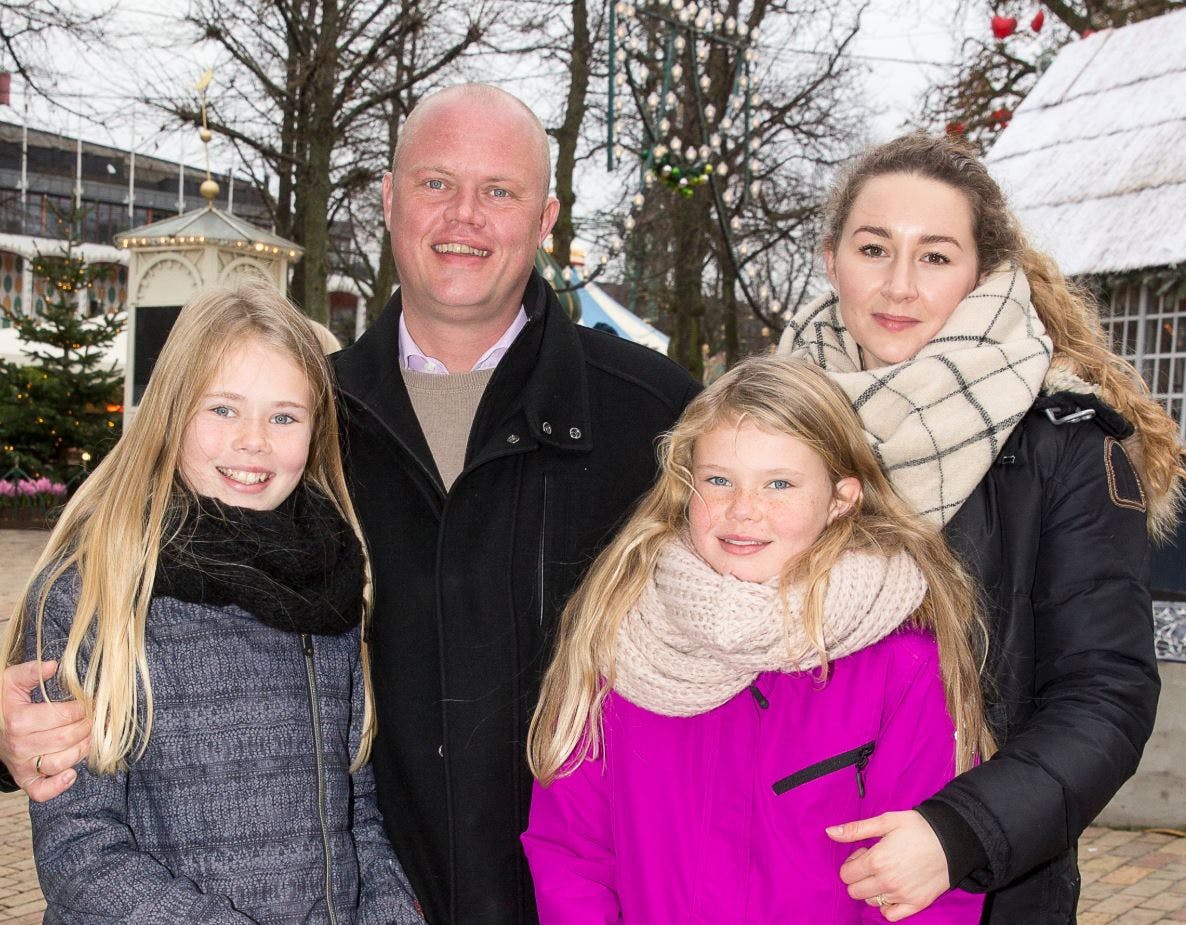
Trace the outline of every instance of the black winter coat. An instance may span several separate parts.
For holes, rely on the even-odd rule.
[[[360,341],[335,356],[344,425],[343,444],[348,475],[372,559],[375,585],[372,660],[379,733],[372,752],[379,801],[391,840],[431,924],[535,923],[534,895],[518,837],[527,825],[531,778],[525,759],[525,739],[560,609],[585,569],[656,474],[655,439],[672,425],[699,387],[682,369],[661,355],[608,334],[577,327],[565,316],[549,286],[534,273],[523,296],[529,322],[501,360],[482,398],[471,430],[464,469],[446,494],[409,400],[398,365],[399,293]]]
[[[990,890],[983,921],[1003,925],[1050,925],[1074,922],[1080,882],[1076,862],[1076,839],[1137,767],[1144,744],[1151,734],[1160,686],[1154,654],[1144,493],[1120,441],[1133,430],[1121,417],[1091,396],[1062,393],[1040,398],[1013,433],[988,474],[945,529],[950,543],[986,589],[990,634],[988,712],[1001,750],[989,761],[954,780],[932,801],[953,809],[982,844],[988,859],[960,884],[968,890]],[[948,853],[954,874],[960,870],[960,859]]]

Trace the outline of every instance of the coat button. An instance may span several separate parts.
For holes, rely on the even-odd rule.
[[[444,751],[443,744],[438,746],[437,752],[439,757],[444,758]]]
[[[543,433],[550,435],[553,429],[551,424],[547,421],[543,421],[541,427]]]
[[[507,436],[506,441],[508,444],[513,445],[517,444],[520,440],[520,437],[516,434],[512,433]]]
[[[582,434],[581,430],[576,427],[572,427],[569,431],[569,435],[571,439],[577,440],[581,438]]]

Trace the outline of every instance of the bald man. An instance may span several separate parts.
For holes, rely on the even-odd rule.
[[[391,838],[431,923],[530,923],[536,920],[531,882],[517,838],[527,825],[530,777],[525,761],[525,738],[560,609],[582,573],[655,473],[654,439],[671,425],[698,387],[682,369],[651,350],[572,324],[546,282],[533,272],[534,255],[555,221],[558,204],[551,196],[547,136],[535,115],[515,97],[488,86],[466,85],[428,96],[409,116],[383,187],[383,205],[401,288],[359,342],[336,356],[344,420],[346,461],[373,561],[375,604],[372,659],[379,729],[373,755],[380,799]]]
[[[484,925],[536,922],[534,894],[518,837],[527,825],[530,785],[524,741],[560,610],[582,573],[655,474],[654,438],[670,427],[699,387],[682,369],[653,351],[571,323],[548,284],[533,271],[534,256],[556,219],[558,204],[550,195],[550,155],[543,127],[521,100],[491,86],[463,85],[428,96],[408,117],[383,187],[383,207],[401,287],[359,342],[335,355],[347,469],[372,561],[374,602],[371,647],[378,734],[371,754],[387,831],[431,924]],[[7,669],[2,692],[9,727],[0,737],[0,757],[32,799],[49,799],[72,783],[89,728],[79,704],[30,704],[39,666],[29,663]]]

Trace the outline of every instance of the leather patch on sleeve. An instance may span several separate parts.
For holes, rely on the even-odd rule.
[[[1146,497],[1138,476],[1121,442],[1110,436],[1105,439],[1104,454],[1109,493],[1112,501],[1116,506],[1146,512]]]

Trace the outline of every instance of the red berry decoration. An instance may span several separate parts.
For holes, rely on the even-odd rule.
[[[1080,35],[1081,38],[1085,39],[1095,34],[1095,30],[1091,29],[1085,29]]]
[[[1033,32],[1037,33],[1040,32],[1044,24],[1045,17],[1043,10],[1039,10],[1035,15],[1031,21],[1030,26]]]
[[[993,111],[990,115],[990,122],[993,129],[998,130],[1005,128],[1011,120],[1012,113],[1007,107],[1002,107]]]
[[[954,120],[948,122],[946,126],[946,132],[948,135],[961,136],[965,134],[966,130],[966,124],[962,121]]]
[[[1017,19],[1013,17],[1005,17],[997,15],[992,17],[991,24],[992,32],[997,40],[1001,41],[1013,34],[1017,26]]]

